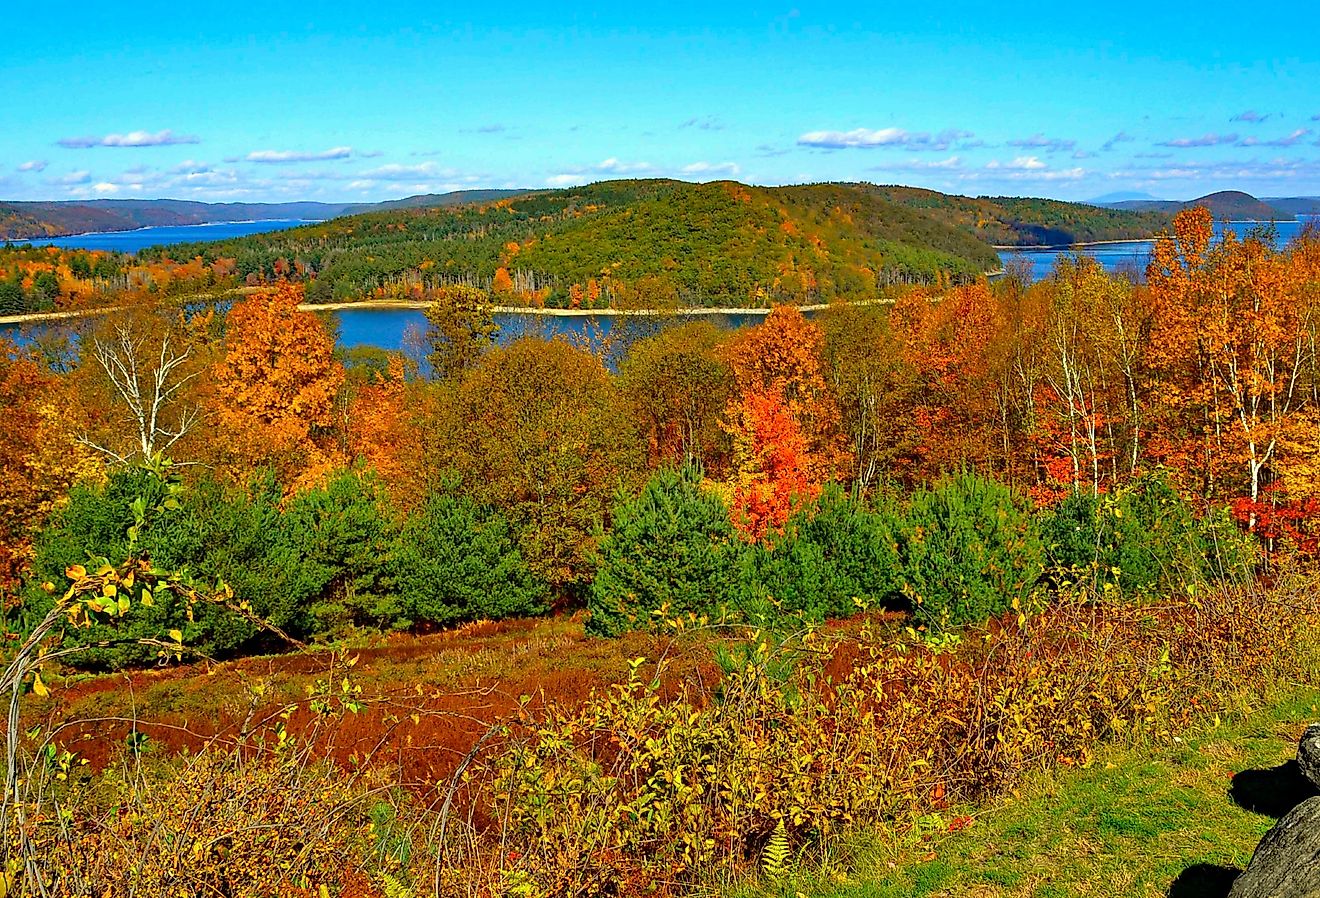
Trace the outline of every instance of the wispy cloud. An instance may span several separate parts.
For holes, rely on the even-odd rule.
[[[1111,178],[1142,182],[1174,180],[1197,180],[1227,184],[1239,183],[1243,181],[1290,181],[1309,180],[1320,177],[1320,161],[1301,159],[1275,159],[1270,160],[1222,161],[1198,161],[1180,162],[1162,166],[1134,167],[1109,173]]]
[[[1267,141],[1262,141],[1254,137],[1246,137],[1236,145],[1243,147],[1259,146],[1276,147],[1290,147],[1296,144],[1312,133],[1311,129],[1303,128],[1295,130],[1287,136]]]
[[[708,116],[694,117],[690,118],[683,122],[679,127],[681,129],[693,128],[706,131],[715,131],[724,130],[726,126],[723,122],[714,116],[706,115]]]
[[[353,154],[353,148],[348,146],[340,146],[317,152],[261,150],[248,153],[244,158],[244,161],[267,164],[285,164],[344,159],[350,158]]]
[[[962,169],[963,162],[962,158],[955,155],[942,160],[934,161],[929,161],[917,159],[909,159],[884,163],[871,167],[869,171],[886,172],[895,172],[950,171]]]
[[[200,143],[199,137],[191,135],[175,135],[172,130],[167,129],[158,132],[134,131],[123,134],[109,134],[102,136],[89,136],[62,138],[57,142],[59,146],[72,149],[83,149],[95,147],[144,147]]]
[[[1009,146],[1024,149],[1037,149],[1048,153],[1074,149],[1076,145],[1076,140],[1053,138],[1047,138],[1041,133],[1037,133],[1028,138],[1007,141]]]
[[[16,167],[18,172],[42,172],[48,165],[47,160],[32,160],[23,163]]]
[[[732,162],[713,163],[705,161],[699,161],[683,166],[680,170],[681,174],[689,175],[736,178],[741,172],[740,166]]]
[[[1264,122],[1271,117],[1269,114],[1262,114],[1253,109],[1249,109],[1235,115],[1230,118],[1229,122],[1236,122],[1251,123],[1255,124]]]
[[[570,167],[562,169],[546,179],[547,185],[554,187],[575,186],[590,181],[595,176],[615,176],[635,174],[654,174],[656,170],[652,164],[644,161],[628,162],[614,157],[610,157],[594,165]]]
[[[396,181],[403,180],[414,180],[435,175],[440,171],[436,165],[428,162],[415,165],[387,164],[360,172],[355,177],[359,179]]]
[[[481,134],[495,134],[502,133],[508,130],[507,126],[501,123],[491,123],[480,126],[475,129],[476,133]]]
[[[1217,146],[1236,143],[1238,139],[1237,133],[1222,134],[1208,133],[1198,137],[1189,137],[1177,138],[1159,142],[1155,145],[1176,148],[1197,148]]]
[[[89,183],[91,180],[91,173],[85,169],[68,173],[55,179],[53,183],[64,186],[71,186]]]
[[[959,129],[948,129],[934,134],[927,132],[910,132],[900,128],[870,129],[858,128],[848,131],[835,131],[823,130],[804,133],[797,140],[798,145],[823,149],[868,149],[892,147],[914,150],[946,151],[957,142],[974,137],[972,132]]]
[[[986,164],[985,169],[1003,169],[1025,171],[1033,171],[1047,169],[1048,165],[1035,156],[1019,156],[1008,162],[992,161]]]
[[[1120,143],[1131,142],[1136,139],[1124,131],[1120,131],[1104,143],[1100,149],[1103,152],[1108,152],[1114,149],[1114,147]]]

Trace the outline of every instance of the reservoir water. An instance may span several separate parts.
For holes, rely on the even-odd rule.
[[[285,229],[313,223],[309,220],[273,219],[174,226],[150,227],[126,231],[88,233],[84,234],[10,241],[15,244],[27,244],[75,249],[111,251],[134,253],[144,248],[163,245],[220,240]]]
[[[1048,278],[1061,256],[1084,255],[1094,258],[1108,271],[1116,273],[1134,273],[1140,280],[1143,276],[1154,246],[1153,240],[1134,240],[1082,245],[1068,247],[1001,249],[999,255],[1006,268],[1015,265],[1028,264],[1030,271],[1029,280],[1037,281]],[[1310,216],[1298,220],[1264,223],[1249,221],[1220,222],[1215,225],[1215,235],[1221,235],[1227,226],[1241,237],[1259,227],[1273,228],[1276,245],[1284,245],[1299,235],[1310,221],[1320,222],[1320,217]]]

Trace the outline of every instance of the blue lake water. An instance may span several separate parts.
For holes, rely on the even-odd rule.
[[[681,321],[704,320],[724,328],[735,328],[759,321],[761,316],[750,314],[735,314],[659,317],[631,317],[606,315],[556,316],[509,313],[500,313],[494,317],[500,328],[498,342],[505,345],[520,336],[565,337],[597,348],[608,346],[619,349],[636,340],[654,334],[663,327]],[[338,327],[338,344],[345,348],[372,346],[393,350],[407,348],[409,329],[419,335],[425,331],[427,324],[423,311],[411,309],[344,309],[331,312]]]
[[[220,240],[286,229],[313,222],[306,220],[277,219],[252,221],[227,222],[180,226],[150,227],[127,231],[89,233],[59,237],[37,238],[30,241],[14,240],[14,244],[46,245],[70,249],[101,250],[134,253],[144,248],[162,245]]]
[[[1000,250],[999,255],[1005,266],[1025,263],[1030,266],[1030,280],[1037,281],[1048,278],[1061,256],[1084,255],[1094,258],[1108,271],[1116,273],[1134,273],[1142,279],[1155,242],[1148,239],[1058,248]],[[1283,245],[1299,235],[1310,220],[1320,221],[1320,217],[1307,217],[1300,220],[1273,222],[1276,245]],[[1236,221],[1216,224],[1215,232],[1220,235],[1227,226],[1241,237],[1262,225],[1258,222]]]

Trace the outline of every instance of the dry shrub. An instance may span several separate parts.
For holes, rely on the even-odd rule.
[[[48,782],[22,830],[49,895],[404,896],[611,896],[682,893],[710,876],[754,871],[773,836],[778,847],[824,846],[852,827],[959,826],[949,805],[1004,792],[1031,769],[1090,763],[1096,744],[1109,738],[1169,738],[1189,723],[1300,672],[1317,618],[1310,590],[1278,587],[1267,593],[1237,590],[1142,607],[1063,599],[1040,615],[1004,618],[981,630],[936,639],[890,626],[851,634],[836,628],[811,630],[783,640],[761,632],[738,651],[721,651],[722,681],[676,689],[664,666],[636,661],[629,681],[562,704],[527,700],[478,740],[438,788],[386,788],[385,773],[312,760],[357,737],[357,690],[344,680],[337,712],[322,719],[329,732],[236,751],[211,748],[180,760],[133,765],[81,781],[72,756],[54,755],[42,774]],[[60,771],[80,784],[59,783]]]
[[[1300,662],[1294,646],[1314,618],[1314,605],[1300,608],[1282,593],[1226,592],[1154,606],[1128,606],[1064,600],[1039,616],[1003,619],[980,631],[932,642],[910,631],[897,640],[868,633],[844,645],[816,631],[781,645],[760,634],[740,663],[731,665],[715,702],[664,701],[653,683],[636,677],[575,707],[523,719],[507,728],[507,742],[472,765],[467,788],[486,796],[497,824],[483,832],[449,823],[436,877],[440,894],[613,895],[675,892],[718,869],[735,872],[751,867],[781,820],[796,843],[826,841],[851,827],[870,824],[909,825],[953,803],[1004,792],[1026,771],[1058,764],[1087,765],[1099,740],[1132,734],[1166,739],[1199,712],[1222,710],[1227,697],[1262,687]]]
[[[336,893],[344,870],[362,866],[365,855],[361,846],[371,785],[343,776],[325,763],[311,763],[290,745],[263,751],[206,751],[165,764],[130,764],[122,777],[113,772],[54,793],[39,816],[30,816],[23,834],[29,841],[29,856],[42,858],[38,872],[44,892],[32,880],[25,884],[30,894],[108,898],[132,895],[176,895],[266,898],[278,895],[316,895],[324,884]]]

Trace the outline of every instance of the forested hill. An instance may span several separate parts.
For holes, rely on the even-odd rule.
[[[306,202],[267,203],[219,203],[166,199],[97,199],[81,201],[0,201],[0,239],[22,239],[59,236],[92,232],[113,232],[149,227],[174,226],[253,220],[288,219],[324,220],[348,214],[415,206],[440,207],[493,200],[526,191],[508,190],[467,190],[441,194],[427,194],[374,204]]]
[[[999,246],[1059,246],[1085,242],[1147,238],[1170,228],[1171,212],[1112,208],[1040,198],[994,197],[969,197],[945,194],[920,188],[859,184],[858,188],[897,204],[924,212],[943,221],[962,227],[988,243]]]
[[[698,184],[664,180],[626,180],[531,193],[452,208],[406,208],[342,218],[306,227],[215,243],[157,249],[146,254],[235,258],[237,274],[257,281],[286,274],[307,279],[310,299],[348,301],[374,296],[416,295],[423,289],[460,281],[514,294],[511,299],[558,305],[634,302],[639,304],[740,305],[870,297],[887,283],[971,279],[1000,265],[993,248],[966,230],[920,210],[892,203],[875,193],[844,184],[762,188],[727,182]]]

